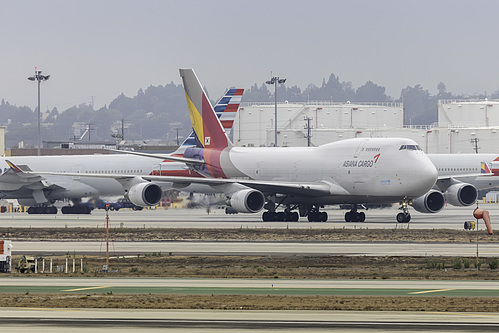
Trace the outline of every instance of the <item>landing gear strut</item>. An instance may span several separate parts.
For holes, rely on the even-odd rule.
[[[345,213],[345,221],[348,222],[364,222],[366,217],[364,212],[357,212],[357,204],[353,204],[351,205],[351,209],[350,211]]]
[[[399,209],[402,209],[403,212],[397,214],[396,218],[398,223],[407,223],[411,220],[411,216],[408,209],[408,203],[406,199],[403,199],[405,200],[401,202],[402,207]]]

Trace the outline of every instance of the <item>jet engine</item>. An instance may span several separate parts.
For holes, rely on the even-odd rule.
[[[467,183],[460,183],[449,186],[444,193],[445,198],[448,203],[455,206],[468,206],[473,205],[476,201],[478,196],[478,192],[476,188],[472,185]]]
[[[423,213],[436,213],[440,211],[444,208],[445,202],[444,195],[439,191],[435,190],[431,190],[424,195],[419,197],[412,200],[412,205],[416,211]]]
[[[162,191],[161,187],[156,184],[148,182],[143,182],[132,186],[128,191],[125,197],[134,204],[138,206],[151,206],[155,205],[161,201],[162,195]]]
[[[232,195],[228,201],[228,203],[232,208],[238,212],[247,213],[255,213],[261,210],[265,203],[265,196],[259,191],[252,189],[244,189],[236,192]]]

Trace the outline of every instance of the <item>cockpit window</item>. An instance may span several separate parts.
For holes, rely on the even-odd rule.
[[[403,145],[398,149],[401,150],[422,150],[420,146],[418,145]]]

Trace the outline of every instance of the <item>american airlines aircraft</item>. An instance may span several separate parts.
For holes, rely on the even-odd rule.
[[[187,148],[182,156],[160,156],[167,159],[184,163],[203,177],[142,176],[141,179],[159,182],[172,182],[178,187],[194,184],[206,185],[227,195],[227,203],[238,212],[253,213],[266,209],[262,216],[263,221],[278,220],[298,221],[299,216],[307,216],[309,221],[327,221],[327,213],[319,211],[324,205],[344,203],[354,204],[386,202],[401,202],[403,210],[396,219],[405,221],[411,218],[406,207],[412,199],[425,195],[433,186],[437,178],[437,170],[416,143],[409,139],[394,138],[350,139],[315,147],[286,148],[280,147],[251,148],[247,147],[234,147],[228,138],[199,81],[192,69],[181,69],[180,74],[183,80],[189,112],[197,143],[196,147]],[[348,214],[359,220],[365,219],[365,213],[357,213],[354,208]],[[285,207],[283,212],[275,212],[279,206]]]

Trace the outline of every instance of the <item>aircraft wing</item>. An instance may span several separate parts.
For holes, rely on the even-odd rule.
[[[451,179],[457,179],[468,178],[481,177],[494,176],[494,174],[492,173],[471,173],[467,174],[456,174],[452,175],[438,176],[437,182],[442,180],[443,181]]]
[[[224,187],[228,185],[234,185],[238,184],[244,186],[262,191],[264,193],[277,193],[287,195],[312,196],[337,195],[348,195],[349,193],[339,185],[328,182],[312,182],[308,183],[300,182],[269,181],[261,180],[235,179],[208,178],[194,177],[161,176],[147,175],[105,174],[99,174],[59,172],[37,172],[37,174],[86,177],[105,178],[107,179],[112,178],[121,181],[134,178],[139,177],[145,180],[157,182],[173,183],[177,188],[185,187],[191,184],[200,184],[209,186],[216,189],[219,188],[221,192],[227,192]],[[36,173],[31,171],[26,171],[27,174]]]
[[[153,158],[157,159],[174,161],[178,162],[182,162],[187,164],[196,165],[201,165],[206,163],[202,160],[195,159],[182,157],[183,156],[175,156],[168,154],[154,154],[146,153],[131,151],[118,150],[112,149],[108,149],[108,150],[116,152],[134,155]]]
[[[142,176],[142,179],[159,182],[170,182],[178,185],[187,186],[191,184],[203,184],[215,188],[219,187],[223,193],[224,192],[223,187],[227,185],[238,184],[258,190],[264,193],[278,193],[288,195],[304,195],[313,196],[336,195],[345,195],[349,193],[338,185],[327,182],[312,182],[308,183],[300,182],[271,181],[261,180],[237,179],[208,178],[192,177],[161,176]]]

